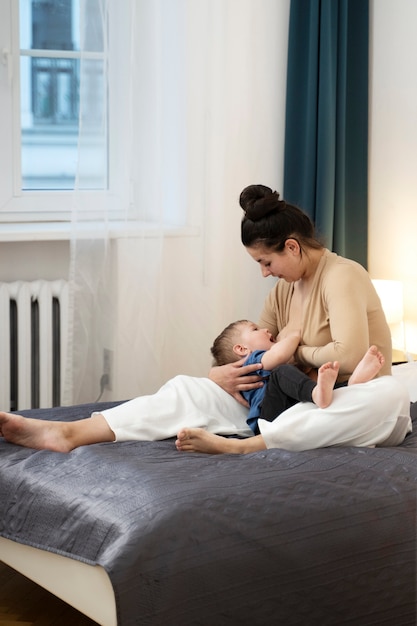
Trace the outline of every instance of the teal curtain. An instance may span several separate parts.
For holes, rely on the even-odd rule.
[[[283,194],[286,200],[297,204],[310,215],[327,246],[339,254],[356,260],[367,267],[367,253],[368,137],[368,72],[369,10],[368,0],[291,0],[289,33],[284,178]]]

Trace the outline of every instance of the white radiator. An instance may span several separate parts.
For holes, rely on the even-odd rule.
[[[47,281],[43,279],[31,282],[18,281],[0,284],[0,410],[13,411],[40,407],[45,408],[60,405],[61,403],[67,353],[68,323],[68,285],[66,280]]]

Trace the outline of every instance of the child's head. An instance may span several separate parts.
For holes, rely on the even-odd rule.
[[[275,341],[271,333],[266,329],[261,329],[254,323],[248,320],[239,320],[228,325],[215,340],[211,349],[214,360],[214,365],[219,366],[234,362],[248,355],[255,350],[268,350]]]

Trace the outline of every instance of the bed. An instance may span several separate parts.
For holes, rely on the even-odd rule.
[[[324,626],[337,624],[402,626],[416,624],[417,403],[411,403],[414,429],[397,448],[362,448],[342,447],[300,452],[273,449],[246,455],[210,455],[176,452],[173,440],[90,445],[66,454],[22,448],[0,439],[0,560],[37,582],[103,626],[265,624]],[[103,403],[22,412],[36,418],[73,420],[117,403]],[[417,393],[416,365],[394,368]]]

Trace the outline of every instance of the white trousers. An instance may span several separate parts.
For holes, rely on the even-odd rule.
[[[410,400],[408,391],[404,385],[392,376],[384,376],[365,383],[339,388],[334,391],[333,400],[330,406],[323,410],[309,402],[297,404],[284,412],[273,422],[259,420],[260,431],[268,448],[278,447],[289,450],[304,450],[332,446],[374,446],[378,445],[393,446],[400,444],[407,433],[411,431]]]
[[[201,427],[215,434],[249,436],[253,433],[246,424],[247,409],[241,405],[231,396],[210,379],[180,375],[171,379],[152,395],[138,397],[113,408],[101,412],[118,441],[137,440],[152,441],[175,437],[182,427]]]
[[[335,389],[333,403],[324,410],[311,403],[299,403],[283,413],[273,422],[259,420],[260,431],[268,448],[281,448],[289,450],[304,450],[332,446],[350,445],[355,446],[398,445],[411,429],[409,393],[402,383],[392,376],[385,376],[363,384]],[[153,395],[142,396],[102,412],[117,441],[137,440],[154,441],[176,436],[182,427],[201,427],[210,432],[223,435],[251,436],[252,432],[246,424],[247,410],[226,392],[209,379],[180,375],[170,380]]]

